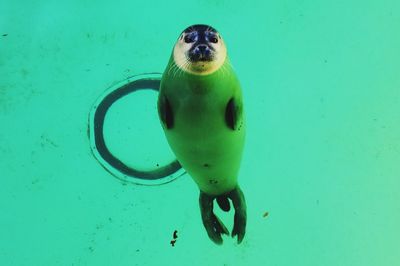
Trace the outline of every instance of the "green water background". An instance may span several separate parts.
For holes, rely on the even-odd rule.
[[[336,265],[400,265],[400,194],[400,48],[400,1],[151,1],[20,1],[2,0],[0,7],[0,265]],[[171,183],[155,188],[121,183],[104,170],[91,155],[87,133],[87,116],[94,101],[107,87],[132,75],[148,72],[163,72],[173,45],[181,30],[194,23],[207,23],[218,29],[225,38],[231,60],[242,83],[248,124],[246,147],[239,180],[246,196],[248,208],[248,227],[245,241],[239,246],[226,237],[223,247],[215,246],[207,237],[201,223],[198,207],[198,189],[187,175]],[[228,227],[232,227],[232,213],[227,215],[219,213]],[[174,230],[178,230],[178,240],[174,248],[169,244]],[[270,216],[262,217],[267,210]]]

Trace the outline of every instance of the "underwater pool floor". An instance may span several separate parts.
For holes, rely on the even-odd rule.
[[[369,2],[276,1],[247,3],[236,1],[192,2],[194,12],[184,12],[184,1],[117,2],[98,1],[96,5],[77,1],[42,1],[22,3],[3,1],[0,6],[0,260],[2,265],[293,265],[397,265],[399,261],[400,188],[400,79],[398,73],[400,58],[399,48],[400,7],[397,1]],[[88,128],[88,117],[97,99],[109,88],[133,76],[164,71],[174,43],[181,30],[197,22],[212,24],[221,31],[227,43],[230,57],[243,87],[247,125],[247,139],[239,180],[246,197],[248,209],[248,225],[245,238],[241,246],[226,236],[223,246],[216,246],[209,240],[201,222],[198,200],[199,190],[187,174],[160,186],[137,185],[117,178],[105,170],[92,154]],[[158,94],[142,94],[143,100],[132,106],[115,105],[106,130],[116,138],[108,144],[131,164],[143,163],[143,167],[151,167],[159,158],[166,164],[172,156],[166,148],[161,127],[156,121],[137,114],[140,110],[156,118],[156,105],[149,105]],[[233,214],[215,210],[228,228],[232,228]],[[181,11],[173,17],[171,7]]]

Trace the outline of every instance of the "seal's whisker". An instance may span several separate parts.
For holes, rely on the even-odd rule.
[[[176,65],[176,66],[173,72],[172,76],[175,77],[177,72],[178,72],[180,68],[178,68],[180,67]]]
[[[233,71],[234,69],[234,68],[230,61],[231,60],[227,60],[226,65],[227,63],[227,67],[228,65]]]
[[[171,71],[171,70],[173,67],[173,65],[170,65],[167,72],[167,75],[170,75]]]
[[[181,67],[178,67],[177,71],[175,73],[175,77],[179,77],[179,76],[183,71],[183,66],[179,66]]]
[[[180,74],[184,72],[185,67],[183,66],[178,66],[175,72],[174,73],[174,77],[179,77]]]
[[[226,76],[227,70],[227,66],[224,64],[223,63],[221,70],[221,74],[223,78]]]
[[[171,64],[171,67],[169,68],[168,75],[174,76],[173,75],[173,74],[175,70],[177,67],[177,65],[175,64]]]
[[[175,69],[176,71],[177,65],[175,64],[171,64],[170,68],[168,72],[168,75],[173,76]]]
[[[190,63],[186,58],[184,65],[184,69],[188,69],[188,68],[190,64]],[[183,75],[184,73],[182,70],[181,74]]]
[[[168,69],[168,70],[167,74],[170,75],[171,75],[171,71],[177,66],[175,64],[171,64]]]

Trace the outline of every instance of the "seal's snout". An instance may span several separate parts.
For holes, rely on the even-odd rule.
[[[202,44],[204,45],[198,45],[194,50],[194,52],[195,54],[200,56],[201,57],[206,57],[210,55],[210,48],[206,45]]]
[[[210,52],[210,50],[208,46],[203,44],[204,45],[198,45],[195,50],[195,52],[197,51],[199,53],[205,54]]]
[[[200,44],[194,48],[191,54],[190,59],[193,61],[210,61],[212,60],[211,51],[210,47],[208,45],[204,44]]]

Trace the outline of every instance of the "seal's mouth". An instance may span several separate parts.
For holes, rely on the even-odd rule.
[[[189,55],[188,57],[189,61],[194,63],[197,62],[210,62],[214,60],[214,57],[210,56],[202,55]]]

